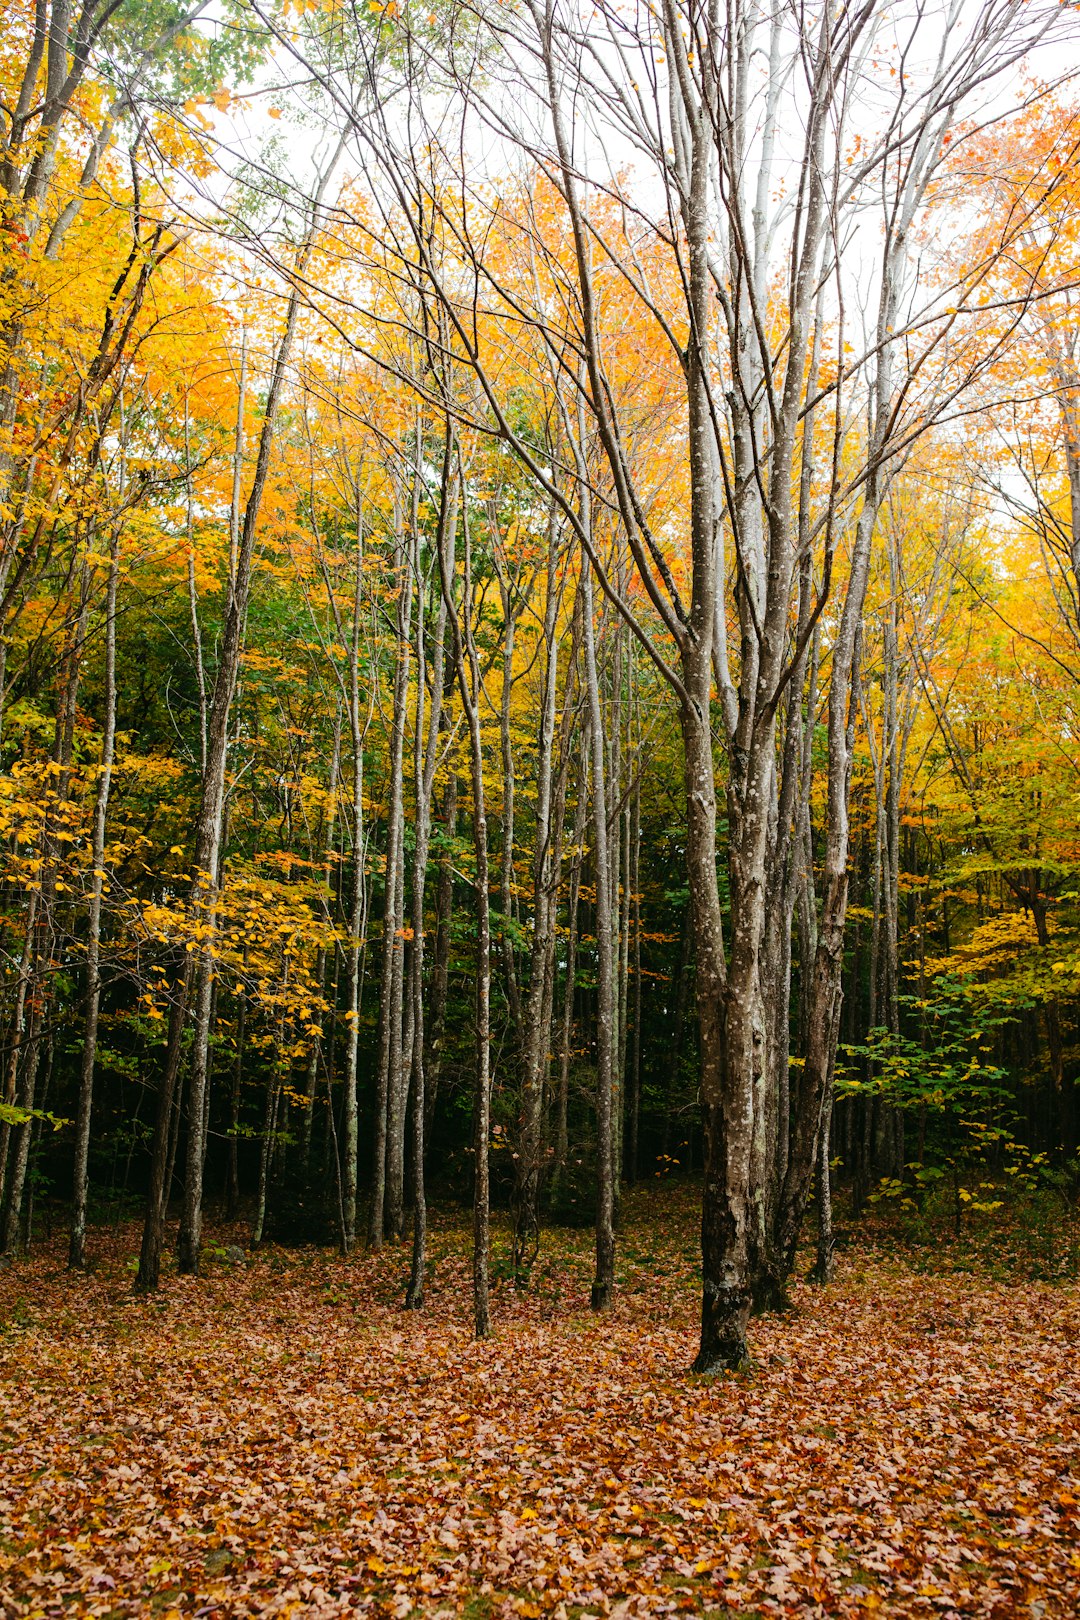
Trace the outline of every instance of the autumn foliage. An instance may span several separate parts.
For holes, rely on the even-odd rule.
[[[1073,9],[1026,0],[957,7],[599,7],[230,0],[189,12],[169,0],[8,0],[0,12],[0,1395],[0,1611],[16,1613],[906,1613],[1070,1615],[1078,1607],[1070,1372],[1080,1191],[1080,340],[1077,336],[1078,101],[1054,63],[1076,47]]]

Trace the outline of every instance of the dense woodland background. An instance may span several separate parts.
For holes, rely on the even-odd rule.
[[[98,1222],[144,1220],[139,1285],[154,1288],[178,1218],[181,1269],[198,1269],[203,1219],[249,1220],[251,1243],[413,1243],[409,1304],[422,1303],[426,1197],[475,1205],[476,1329],[488,1327],[489,1205],[508,1213],[506,1267],[527,1276],[548,1221],[597,1222],[596,1305],[609,1303],[622,1187],[704,1171],[705,1359],[738,1360],[750,1297],[782,1294],[809,1207],[824,1281],[832,1256],[831,1195],[896,1215],[922,1238],[1016,1215],[1046,1228],[1078,1193],[1080,382],[1076,305],[1080,102],[1047,75],[1075,50],[1068,10],[994,3],[965,14],[804,13],[755,4],[596,13],[599,45],[569,9],[227,4],[187,12],[165,0],[5,0],[0,38],[0,749],[0,1237],[9,1256],[70,1219],[72,1266],[92,1260]]]

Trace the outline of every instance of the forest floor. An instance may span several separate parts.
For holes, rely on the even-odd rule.
[[[694,1191],[670,1187],[631,1197],[621,1231],[618,1304],[603,1320],[589,1314],[590,1233],[548,1233],[529,1290],[499,1284],[491,1340],[472,1342],[465,1221],[436,1222],[428,1306],[416,1316],[399,1307],[408,1257],[402,1249],[346,1261],[324,1252],[269,1249],[229,1266],[216,1233],[203,1279],[170,1278],[151,1301],[131,1294],[135,1229],[90,1234],[100,1262],[89,1278],[66,1273],[61,1236],[0,1274],[0,1612],[5,1615],[596,1616],[603,1614],[1076,1616],[1080,1611],[1080,1293],[1075,1284],[1002,1281],[977,1271],[950,1274],[946,1256],[928,1272],[880,1244],[849,1247],[829,1290],[798,1284],[791,1313],[753,1324],[754,1371],[711,1381],[688,1376],[697,1306]]]

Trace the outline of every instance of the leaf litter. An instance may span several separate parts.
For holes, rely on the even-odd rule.
[[[202,1279],[170,1277],[154,1300],[131,1294],[132,1228],[95,1239],[101,1262],[88,1278],[66,1272],[60,1237],[0,1275],[0,1614],[16,1616],[473,1616],[706,1615],[1074,1617],[1080,1610],[1080,1295],[1074,1285],[1006,1284],[982,1276],[918,1276],[900,1259],[849,1249],[834,1287],[796,1286],[792,1312],[754,1322],[752,1372],[709,1381],[689,1376],[697,1307],[692,1202],[670,1192],[633,1196],[623,1225],[617,1306],[606,1318],[589,1313],[590,1234],[551,1232],[527,1288],[497,1287],[494,1337],[480,1344],[470,1337],[468,1237],[463,1220],[434,1223],[435,1270],[421,1314],[399,1307],[407,1257],[402,1249],[344,1259],[318,1251],[264,1250],[239,1265],[212,1258]]]

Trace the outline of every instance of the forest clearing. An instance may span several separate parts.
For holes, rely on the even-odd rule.
[[[492,1337],[476,1342],[468,1318],[468,1231],[459,1220],[432,1230],[433,1277],[424,1313],[401,1311],[402,1252],[348,1258],[273,1248],[231,1263],[218,1243],[203,1280],[173,1278],[153,1302],[130,1292],[138,1233],[120,1228],[89,1279],[66,1272],[62,1244],[42,1245],[31,1267],[0,1272],[0,1586],[5,1614],[535,1616],[541,1615],[1074,1616],[1080,1603],[1080,1296],[1076,1284],[992,1275],[973,1248],[947,1243],[917,1252],[879,1241],[845,1251],[838,1281],[826,1291],[799,1284],[791,1313],[756,1324],[756,1367],[728,1380],[689,1378],[697,1294],[696,1189],[670,1185],[632,1195],[621,1230],[616,1306],[600,1318],[590,1311],[587,1233],[553,1232],[529,1288],[495,1287]]]

